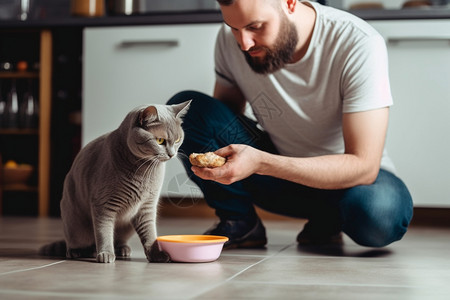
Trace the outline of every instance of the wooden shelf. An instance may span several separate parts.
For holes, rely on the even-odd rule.
[[[39,133],[39,129],[14,129],[0,128],[0,135],[38,135]]]
[[[13,72],[4,71],[0,72],[0,78],[7,78],[5,79],[12,78],[10,79],[17,78],[25,78],[23,79],[30,78],[39,78],[39,72],[37,71],[33,72],[29,71],[21,71]]]
[[[4,184],[2,187],[3,191],[8,192],[36,192],[38,191],[38,187],[36,186],[32,186],[25,184]]]
[[[50,192],[50,168],[51,134],[51,103],[52,62],[52,34],[50,30],[42,30],[40,36],[40,64],[41,66],[39,76],[40,80],[39,97],[40,101],[39,130],[39,152],[38,185],[39,189],[38,194],[38,215],[41,217],[47,217],[49,214]]]
[[[40,50],[40,55],[39,59],[40,71],[19,71],[15,72],[4,71],[0,72],[0,78],[12,79],[16,78],[21,79],[38,79],[39,83],[39,122],[38,129],[8,129],[4,128],[0,129],[0,135],[35,135],[38,139],[38,145],[37,186],[22,184],[17,185],[5,184],[0,184],[0,216],[2,212],[2,201],[5,200],[3,193],[7,191],[14,192],[33,192],[38,194],[38,216],[44,217],[49,215],[50,189],[50,178],[51,122],[51,101],[52,63],[52,34],[50,30],[44,29],[39,32]],[[23,32],[15,32],[19,35]]]

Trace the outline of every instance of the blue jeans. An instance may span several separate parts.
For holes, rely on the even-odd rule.
[[[185,156],[182,161],[189,176],[200,188],[208,205],[215,209],[217,216],[222,219],[249,220],[257,218],[254,205],[273,213],[289,216],[308,219],[311,227],[320,234],[332,234],[342,231],[360,245],[374,247],[382,247],[401,239],[406,232],[413,213],[413,208],[411,196],[405,184],[393,174],[381,169],[375,182],[370,185],[361,185],[346,189],[334,190],[317,189],[269,176],[253,175],[241,181],[228,185],[223,185],[216,182],[203,180],[193,174],[189,161]],[[257,128],[256,123],[246,117],[234,114],[224,103],[202,93],[191,91],[185,91],[175,95],[168,103],[173,105],[193,98],[189,111],[184,119],[183,128],[185,132],[185,139],[179,150],[186,154],[213,151],[230,144],[246,144],[271,153],[278,153],[267,134]]]

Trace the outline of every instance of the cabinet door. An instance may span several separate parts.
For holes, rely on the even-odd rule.
[[[397,168],[399,176],[405,181],[411,191],[416,206],[427,207],[450,207],[450,141],[449,137],[450,123],[450,20],[411,20],[409,21],[372,21],[371,23],[385,38],[388,48],[391,86],[394,99],[394,105],[391,110],[390,127],[387,139],[387,148]]]
[[[82,137],[83,145],[103,134],[117,128],[127,113],[134,107],[144,104],[164,104],[176,93],[183,90],[197,90],[211,95],[215,81],[214,68],[214,44],[220,24],[209,24],[117,27],[101,28],[87,28],[84,32],[83,91],[83,124]],[[192,182],[188,180],[184,170],[177,158],[167,162],[166,176],[162,192],[162,196],[202,197],[201,193]]]

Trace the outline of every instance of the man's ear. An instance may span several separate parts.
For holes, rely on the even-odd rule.
[[[286,6],[288,13],[293,13],[295,11],[296,7],[296,6],[298,2],[297,0],[284,0],[284,1],[286,4]]]

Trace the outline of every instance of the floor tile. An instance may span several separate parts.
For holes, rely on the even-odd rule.
[[[412,227],[403,240],[381,249],[360,247],[346,236],[344,246],[298,247],[295,240],[305,221],[264,221],[269,242],[265,249],[236,249],[224,251],[217,261],[209,263],[193,263],[148,264],[140,242],[136,235],[131,239],[132,257],[126,260],[118,260],[112,264],[97,264],[93,259],[75,260],[57,259],[37,256],[37,249],[43,244],[63,238],[61,220],[41,218],[20,218],[2,217],[0,221],[0,299],[143,299],[309,299],[448,299],[450,289],[446,286],[450,281],[449,228]],[[159,235],[174,234],[201,234],[213,224],[214,219],[162,218],[157,225]]]
[[[244,283],[240,282],[228,282],[223,285],[197,297],[194,299],[294,299],[317,299],[328,300],[332,299],[337,300],[381,300],[410,300],[437,299],[441,300],[448,299],[448,294],[430,289],[406,287],[374,286],[370,285],[355,286],[353,285],[302,285],[265,283],[255,282]]]

